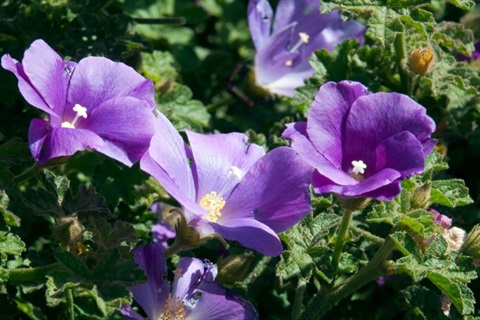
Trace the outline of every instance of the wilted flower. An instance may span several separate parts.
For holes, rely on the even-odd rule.
[[[314,71],[309,62],[310,55],[316,50],[323,49],[332,50],[336,45],[349,38],[356,38],[362,45],[365,27],[354,21],[343,22],[338,12],[334,11],[324,14],[320,14],[320,0],[279,0],[274,20],[272,27],[273,10],[267,0],[250,0],[248,7],[248,21],[252,39],[256,50],[255,61],[255,79],[257,86],[261,87],[272,93],[293,97],[295,88],[304,85],[304,79],[311,77]]]
[[[155,107],[153,83],[143,77],[130,67],[102,57],[86,57],[78,63],[63,60],[51,47],[42,40],[35,40],[25,52],[22,64],[6,54],[2,58],[2,67],[16,75],[20,91],[26,100],[35,107],[47,113],[48,121],[41,119],[33,119],[30,125],[28,138],[31,152],[35,160],[43,164],[56,157],[67,156],[88,148],[103,153],[129,166],[138,161],[147,148],[154,131],[155,118],[153,112]]]
[[[401,192],[401,181],[411,175],[423,172],[425,159],[434,147],[435,141],[429,137],[436,127],[434,121],[426,115],[426,109],[407,96],[396,93],[369,93],[361,83],[350,81],[343,81],[338,83],[329,82],[321,87],[316,96],[308,115],[307,121],[289,124],[283,134],[284,138],[292,139],[292,148],[315,168],[312,180],[314,191],[318,193],[335,193],[343,197],[363,197],[381,200],[391,200]]]
[[[215,233],[227,239],[237,241],[245,246],[271,256],[279,255],[282,251],[282,245],[276,233],[286,230],[299,221],[311,210],[308,187],[312,170],[291,148],[281,147],[266,154],[260,146],[248,143],[248,138],[241,133],[219,134],[202,134],[186,131],[192,149],[186,145],[179,134],[172,125],[163,115],[159,115],[157,129],[148,151],[141,160],[141,168],[158,180],[171,195],[182,205],[185,218],[189,226],[195,228],[202,239]]]
[[[460,250],[460,249],[464,243],[467,237],[466,231],[462,229],[457,227],[452,227],[442,233],[442,237],[444,238],[448,245],[447,250],[451,250],[456,251]]]
[[[428,47],[416,49],[412,51],[408,59],[408,64],[411,71],[415,74],[424,75],[431,71],[431,70],[435,64],[435,54],[431,45],[426,46]]]
[[[163,247],[159,242],[134,249],[135,260],[145,272],[147,277],[147,283],[129,287],[135,301],[139,304],[150,319],[157,319],[161,320],[176,319],[243,320],[249,320],[258,319],[257,314],[251,303],[232,293],[215,280],[217,273],[217,267],[212,263],[194,258],[186,257],[181,258],[174,273],[174,282],[171,290],[168,282],[162,278],[167,272]],[[134,320],[143,319],[141,315],[132,309],[130,305],[123,304],[121,310],[125,318]]]

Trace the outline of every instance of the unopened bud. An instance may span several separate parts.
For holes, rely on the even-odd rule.
[[[219,269],[219,273],[217,279],[224,284],[233,284],[243,279],[255,257],[253,254],[242,254],[240,255],[232,255],[225,258],[220,259],[217,263]]]
[[[432,185],[431,181],[428,181],[428,182],[419,187],[418,187],[414,190],[413,195],[411,199],[411,205],[414,209],[418,208],[420,209],[427,208],[430,200],[431,192],[431,185]]]
[[[57,241],[68,250],[72,246],[76,245],[81,239],[84,229],[83,225],[80,222],[77,217],[63,217],[56,221],[53,229],[53,233]]]
[[[433,67],[435,63],[435,55],[432,47],[429,44],[426,48],[422,48],[413,50],[410,55],[408,59],[408,65],[412,73],[416,74],[423,75],[427,74]]]
[[[475,259],[480,259],[480,225],[475,225],[471,230],[467,236],[467,237],[460,250],[463,254],[473,257]]]

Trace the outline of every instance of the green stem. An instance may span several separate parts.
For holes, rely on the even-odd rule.
[[[168,257],[166,258],[173,256],[173,255],[185,250],[187,250],[193,248],[187,245],[186,245],[180,241],[177,241],[177,238],[174,243],[172,245],[165,249],[165,257]]]
[[[34,163],[30,168],[18,175],[13,178],[13,182],[17,184],[21,182],[25,181],[31,178],[39,173],[43,170],[44,166],[37,164],[39,163]]]
[[[384,243],[384,239],[373,234],[367,231],[352,225],[351,228],[350,226],[352,232],[358,235],[359,235],[367,240],[368,240],[373,243],[380,246],[381,245]]]
[[[45,282],[45,277],[51,270],[59,269],[59,263],[55,263],[50,265],[34,268],[24,268],[14,269],[8,270],[8,281],[11,282],[25,283],[32,282],[40,283]]]
[[[346,240],[350,223],[352,219],[354,211],[349,209],[346,209],[343,215],[342,219],[338,233],[332,257],[333,274],[333,278],[332,284],[334,284],[336,276],[338,269],[339,262]]]
[[[67,319],[72,320],[76,319],[75,318],[74,307],[74,301],[73,288],[69,288],[65,290],[65,294],[67,307]]]
[[[306,288],[307,282],[303,278],[299,278],[297,285],[293,306],[292,315],[292,319],[296,320],[300,317],[303,307],[303,301],[304,295]]]
[[[411,77],[406,68],[406,63],[407,55],[405,45],[404,34],[398,32],[394,40],[394,46],[396,57],[398,67],[401,80],[404,91],[410,96],[412,92]]]
[[[365,268],[361,270],[346,281],[325,294],[318,294],[311,300],[306,309],[301,316],[299,320],[318,320],[327,312],[340,301],[367,283],[376,279],[388,271],[386,260],[394,249],[395,245],[389,237],[383,244],[377,253]]]

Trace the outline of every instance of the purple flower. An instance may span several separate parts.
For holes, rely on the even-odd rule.
[[[163,247],[158,242],[134,249],[135,260],[145,272],[148,279],[147,283],[129,287],[135,301],[140,305],[150,319],[176,319],[243,320],[249,320],[258,319],[257,314],[251,303],[232,293],[215,280],[217,273],[217,267],[212,263],[194,258],[184,257],[179,260],[177,268],[174,272],[174,280],[171,292],[169,283],[162,278],[166,273],[166,266]],[[126,319],[138,320],[144,318],[132,309],[130,305],[123,304],[120,310]]]
[[[365,27],[354,21],[343,22],[338,12],[334,11],[327,14],[320,14],[320,2],[316,0],[279,0],[272,28],[273,10],[267,0],[250,0],[248,7],[248,21],[252,39],[256,50],[255,61],[255,77],[257,86],[261,87],[272,93],[288,96],[293,96],[296,88],[304,85],[304,79],[311,77],[314,71],[309,62],[310,55],[316,50],[323,49],[332,50],[336,45],[349,38],[356,38],[362,45]]]
[[[308,188],[312,170],[291,148],[281,147],[266,154],[260,146],[248,143],[248,137],[239,133],[205,135],[186,131],[192,149],[186,145],[179,134],[172,125],[163,115],[159,115],[156,135],[152,139],[151,146],[140,162],[142,169],[157,179],[164,187],[182,206],[188,225],[196,229],[202,238],[212,235],[216,233],[227,239],[237,241],[243,245],[270,256],[279,255],[282,251],[282,245],[276,233],[286,230],[303,218],[311,209]]]
[[[435,141],[429,137],[435,129],[435,122],[425,114],[427,110],[407,96],[396,93],[369,93],[361,83],[350,81],[343,81],[338,83],[330,82],[322,86],[316,95],[308,115],[307,121],[289,124],[283,134],[284,138],[292,139],[292,148],[315,168],[312,180],[314,191],[318,193],[335,193],[343,197],[366,197],[381,200],[391,200],[401,192],[401,180],[411,175],[423,172],[425,159],[434,147]]]
[[[457,60],[462,61],[466,61],[468,62],[474,60],[480,59],[480,41],[475,44],[475,49],[472,53],[471,57],[465,56],[461,54],[458,54],[457,56]]]
[[[103,57],[86,57],[78,63],[63,60],[52,48],[42,40],[35,40],[25,52],[22,64],[5,53],[1,62],[3,68],[14,73],[17,78],[20,91],[26,100],[35,107],[47,113],[48,121],[41,119],[33,119],[30,125],[28,138],[31,152],[35,160],[43,164],[56,157],[67,156],[88,148],[98,151],[127,165],[131,165],[139,159],[147,149],[154,130],[155,119],[153,112],[155,107],[153,83],[140,75],[131,68],[121,63],[116,63]]]
[[[164,213],[165,209],[162,203],[156,202],[151,205],[150,210],[153,212],[157,213],[158,218],[158,222],[154,225],[153,225],[151,229],[152,233],[152,238],[154,242],[158,242],[162,244],[162,246],[166,248],[168,245],[167,240],[175,238],[176,232],[174,226],[166,220],[164,218]]]

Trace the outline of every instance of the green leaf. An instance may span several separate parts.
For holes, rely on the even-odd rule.
[[[464,206],[472,203],[473,201],[469,195],[468,189],[465,185],[464,181],[460,179],[451,179],[449,180],[436,180],[432,181],[431,198],[432,203],[440,204],[449,207]]]
[[[165,81],[174,81],[177,76],[177,72],[173,65],[174,65],[175,61],[171,53],[169,52],[155,51],[151,54],[143,53],[141,54],[142,60],[142,71],[145,76],[150,79],[156,84]]]
[[[321,213],[315,217],[308,215],[298,224],[281,235],[282,240],[287,244],[286,250],[282,253],[281,260],[278,264],[276,271],[277,275],[286,279],[296,276],[308,277],[313,272],[328,282],[331,281],[331,270],[328,263],[332,252],[332,248],[325,241],[326,236],[332,229],[337,227],[341,219],[338,215],[331,213]]]
[[[191,100],[193,95],[191,90],[186,86],[174,83],[172,91],[160,96],[157,96],[157,102],[159,111],[163,113],[176,124],[177,129],[183,129],[183,128],[196,130],[200,130],[209,126],[210,116],[202,102],[197,100]]]
[[[448,0],[448,2],[462,9],[467,10],[471,9],[475,4],[476,3],[472,0]]]
[[[136,241],[136,236],[135,231],[132,225],[128,223],[118,220],[114,222],[113,228],[107,221],[104,217],[97,215],[89,215],[89,221],[90,225],[88,229],[92,232],[92,239],[95,243],[99,250],[103,251],[112,249],[120,246],[122,242],[127,241]]]
[[[428,279],[447,295],[450,300],[461,314],[464,315],[473,313],[476,310],[474,309],[475,299],[473,293],[467,286],[467,285],[461,282],[454,278],[450,278],[440,273],[433,271],[428,274]]]
[[[11,233],[8,233],[4,231],[0,231],[0,253],[6,254],[9,255],[19,255],[26,250],[25,245],[25,244],[21,239],[20,237]]]

